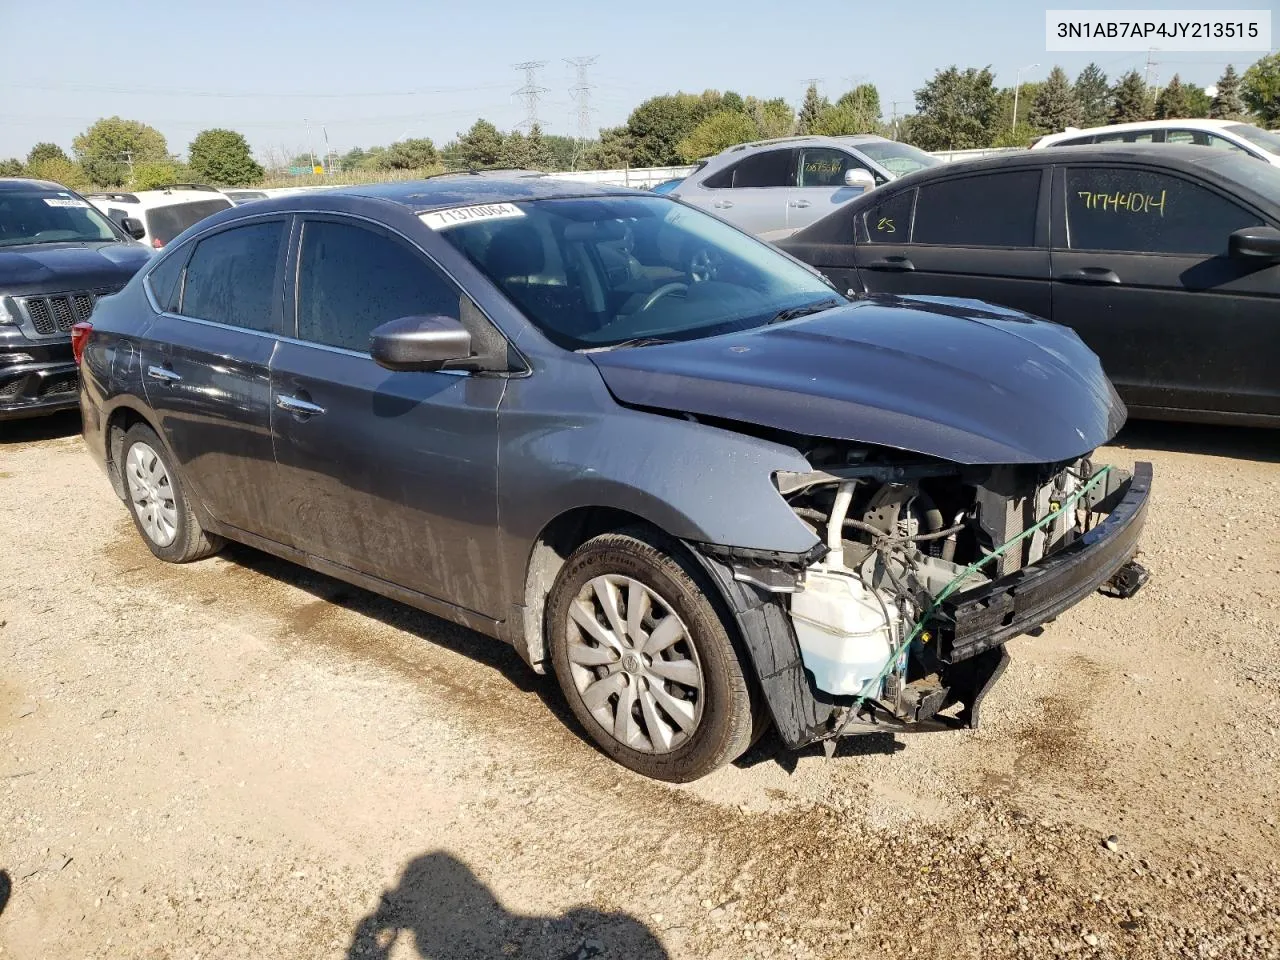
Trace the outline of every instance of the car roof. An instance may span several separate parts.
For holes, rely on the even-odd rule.
[[[84,195],[87,199],[117,203],[135,203],[147,208],[179,205],[187,203],[200,202],[221,197],[225,199],[226,195],[218,189],[202,185],[184,185],[175,185],[176,189],[169,188],[137,191],[95,191]]]
[[[34,189],[67,191],[71,189],[55,182],[29,178],[0,178],[0,190],[27,190]]]
[[[1133,131],[1155,129],[1188,129],[1219,130],[1233,126],[1241,125],[1244,121],[1202,118],[1165,119],[1124,123],[1083,128],[1073,128],[1060,133],[1044,135],[1039,142],[1047,142],[1080,136],[1094,135],[1100,133]]]
[[[649,192],[621,187],[599,186],[584,182],[556,178],[484,171],[478,174],[447,174],[423,180],[349,186],[307,195],[295,195],[279,198],[281,204],[292,200],[292,205],[305,202],[315,203],[320,198],[348,196],[363,197],[397,203],[417,211],[427,211],[474,204],[531,201],[556,198],[622,196],[652,196]]]

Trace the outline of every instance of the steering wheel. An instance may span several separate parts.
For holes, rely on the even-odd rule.
[[[719,264],[708,248],[700,248],[691,256],[687,272],[693,282],[703,282],[716,279]]]
[[[672,294],[686,292],[689,288],[688,284],[680,282],[669,282],[660,286],[648,295],[643,303],[635,312],[640,313],[647,311],[663,298]]]

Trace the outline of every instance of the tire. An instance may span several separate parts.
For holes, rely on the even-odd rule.
[[[142,424],[136,424],[126,432],[121,449],[120,469],[130,513],[142,539],[157,558],[172,563],[187,563],[213,555],[224,545],[224,539],[204,531],[197,520],[179,474],[166,448],[151,428]]]
[[[726,627],[708,596],[713,588],[677,543],[636,528],[597,536],[574,551],[561,569],[547,601],[549,644],[555,674],[573,713],[600,749],[620,764],[647,777],[672,782],[694,781],[742,755],[749,745],[753,730],[752,691]]]

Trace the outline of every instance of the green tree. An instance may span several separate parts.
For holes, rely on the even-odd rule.
[[[127,185],[133,190],[145,190],[154,189],[187,179],[183,166],[170,160],[163,161],[151,161],[135,164],[133,172]]]
[[[248,143],[242,134],[228,129],[212,128],[200,132],[189,145],[189,158],[188,165],[192,176],[202,182],[230,186],[247,186],[260,182],[265,171],[252,157]]]
[[[1196,84],[1184,85],[1187,101],[1187,117],[1194,118],[1207,118],[1210,114],[1212,99],[1203,89]]]
[[[20,177],[25,175],[25,170],[22,161],[16,158],[0,159],[0,177]]]
[[[572,169],[575,159],[578,155],[579,145],[576,139],[556,134],[545,134],[544,138],[549,158],[548,169],[564,171]]]
[[[722,96],[720,110],[741,112],[745,112],[745,102],[741,95],[733,91],[728,91]]]
[[[73,139],[73,152],[91,182],[106,187],[123,186],[127,178],[130,164],[136,165],[151,162],[168,162],[169,156],[165,139],[159,131],[142,122],[114,117],[99,120]]]
[[[990,68],[969,68],[962,72],[955,65],[936,71],[934,77],[915,93],[917,111],[907,126],[914,144],[926,150],[969,149],[990,146],[998,127],[997,97]]]
[[[1112,98],[1109,122],[1114,124],[1140,121],[1152,119],[1154,112],[1151,93],[1141,74],[1134,70],[1130,70],[1117,81],[1112,90]]]
[[[1062,67],[1054,66],[1034,96],[1027,117],[1029,126],[1035,131],[1052,133],[1061,131],[1070,126],[1079,126],[1082,121],[1081,105]]]
[[[1166,87],[1160,91],[1155,100],[1155,118],[1160,119],[1176,119],[1191,117],[1189,88],[1181,82],[1179,75],[1175,73]]]
[[[554,161],[549,144],[539,124],[533,123],[530,128],[527,138],[527,166],[531,169],[545,171],[554,169]]]
[[[1012,129],[1015,105],[1015,91],[1013,86],[999,89],[996,95],[996,108],[994,114],[994,127],[992,131],[993,142],[1003,133]],[[1021,134],[1023,126],[1031,129],[1029,118],[1035,99],[1042,86],[1042,82],[1028,81],[1020,84],[1017,91],[1016,104],[1018,133]]]
[[[524,169],[529,167],[530,161],[528,140],[520,130],[514,130],[504,136],[500,156],[500,166],[505,168]]]
[[[51,181],[76,190],[89,189],[91,182],[83,168],[73,161],[65,158],[50,158],[27,166],[25,175],[37,179]]]
[[[851,103],[838,103],[824,109],[812,125],[810,132],[816,135],[829,136],[843,136],[866,133],[880,133],[882,126],[877,116],[868,112],[859,105]]]
[[[1085,127],[1104,125],[1108,122],[1111,92],[1106,74],[1094,63],[1089,63],[1077,76],[1073,89],[1081,110],[1081,125]]]
[[[661,95],[646,100],[633,110],[626,123],[632,166],[640,167],[673,165],[680,162],[679,143],[708,115],[715,111],[706,109],[709,103],[720,99],[718,94],[709,91],[702,96],[682,93]]]
[[[878,120],[881,115],[881,104],[878,90],[874,84],[866,83],[858,86],[842,95],[836,102],[836,107],[851,107],[863,114]]]
[[[1233,65],[1229,64],[1216,84],[1217,94],[1212,98],[1209,116],[1214,119],[1237,120],[1245,119],[1245,108],[1240,89],[1240,79]]]
[[[26,161],[28,165],[39,163],[48,160],[54,160],[69,161],[70,159],[62,148],[54,143],[42,142],[37,144],[29,151]]]
[[[588,148],[585,160],[588,169],[617,169],[632,166],[632,144],[630,134],[626,126],[600,129],[600,139]]]
[[[483,119],[478,119],[465,134],[460,134],[458,139],[460,158],[468,169],[480,169],[496,167],[502,164],[504,140],[501,134],[493,124]]]
[[[830,103],[826,98],[820,96],[815,84],[810,84],[806,91],[796,123],[795,133],[802,135],[813,133],[823,111],[830,108]]]
[[[758,129],[750,116],[744,112],[722,110],[704,119],[680,142],[677,148],[680,159],[690,163],[718,153],[730,146],[754,140],[758,135]]]
[[[416,170],[434,167],[439,163],[439,155],[432,141],[428,138],[415,138],[392,143],[381,157],[379,162],[383,169],[406,170]]]
[[[1268,129],[1275,127],[1280,120],[1280,53],[1262,57],[1246,70],[1241,83],[1241,94],[1245,105],[1256,114],[1262,126]]]
[[[339,165],[342,170],[354,170],[361,166],[366,156],[365,150],[359,147],[354,147],[339,157],[338,161]]]
[[[762,139],[771,139],[790,135],[793,131],[796,117],[794,109],[783,98],[776,98],[766,101],[761,101],[754,97],[747,97],[744,102],[745,111],[751,116],[758,130],[758,136]]]

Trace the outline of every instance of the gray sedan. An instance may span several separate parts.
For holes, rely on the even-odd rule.
[[[847,300],[810,268],[720,221],[667,197],[540,179],[457,176],[260,200],[196,224],[74,331],[85,439],[154,555],[168,562],[197,561],[234,539],[505,640],[538,672],[553,671],[582,729],[613,759],[650,777],[690,781],[734,759],[773,722],[789,748],[860,732],[976,726],[982,695],[1002,670],[1004,641],[1057,615],[1099,586],[1128,594],[1144,579],[1132,559],[1143,524],[1151,471],[1093,466],[1089,451],[1114,435],[1126,413],[1094,357],[1068,329],[976,303]]]

